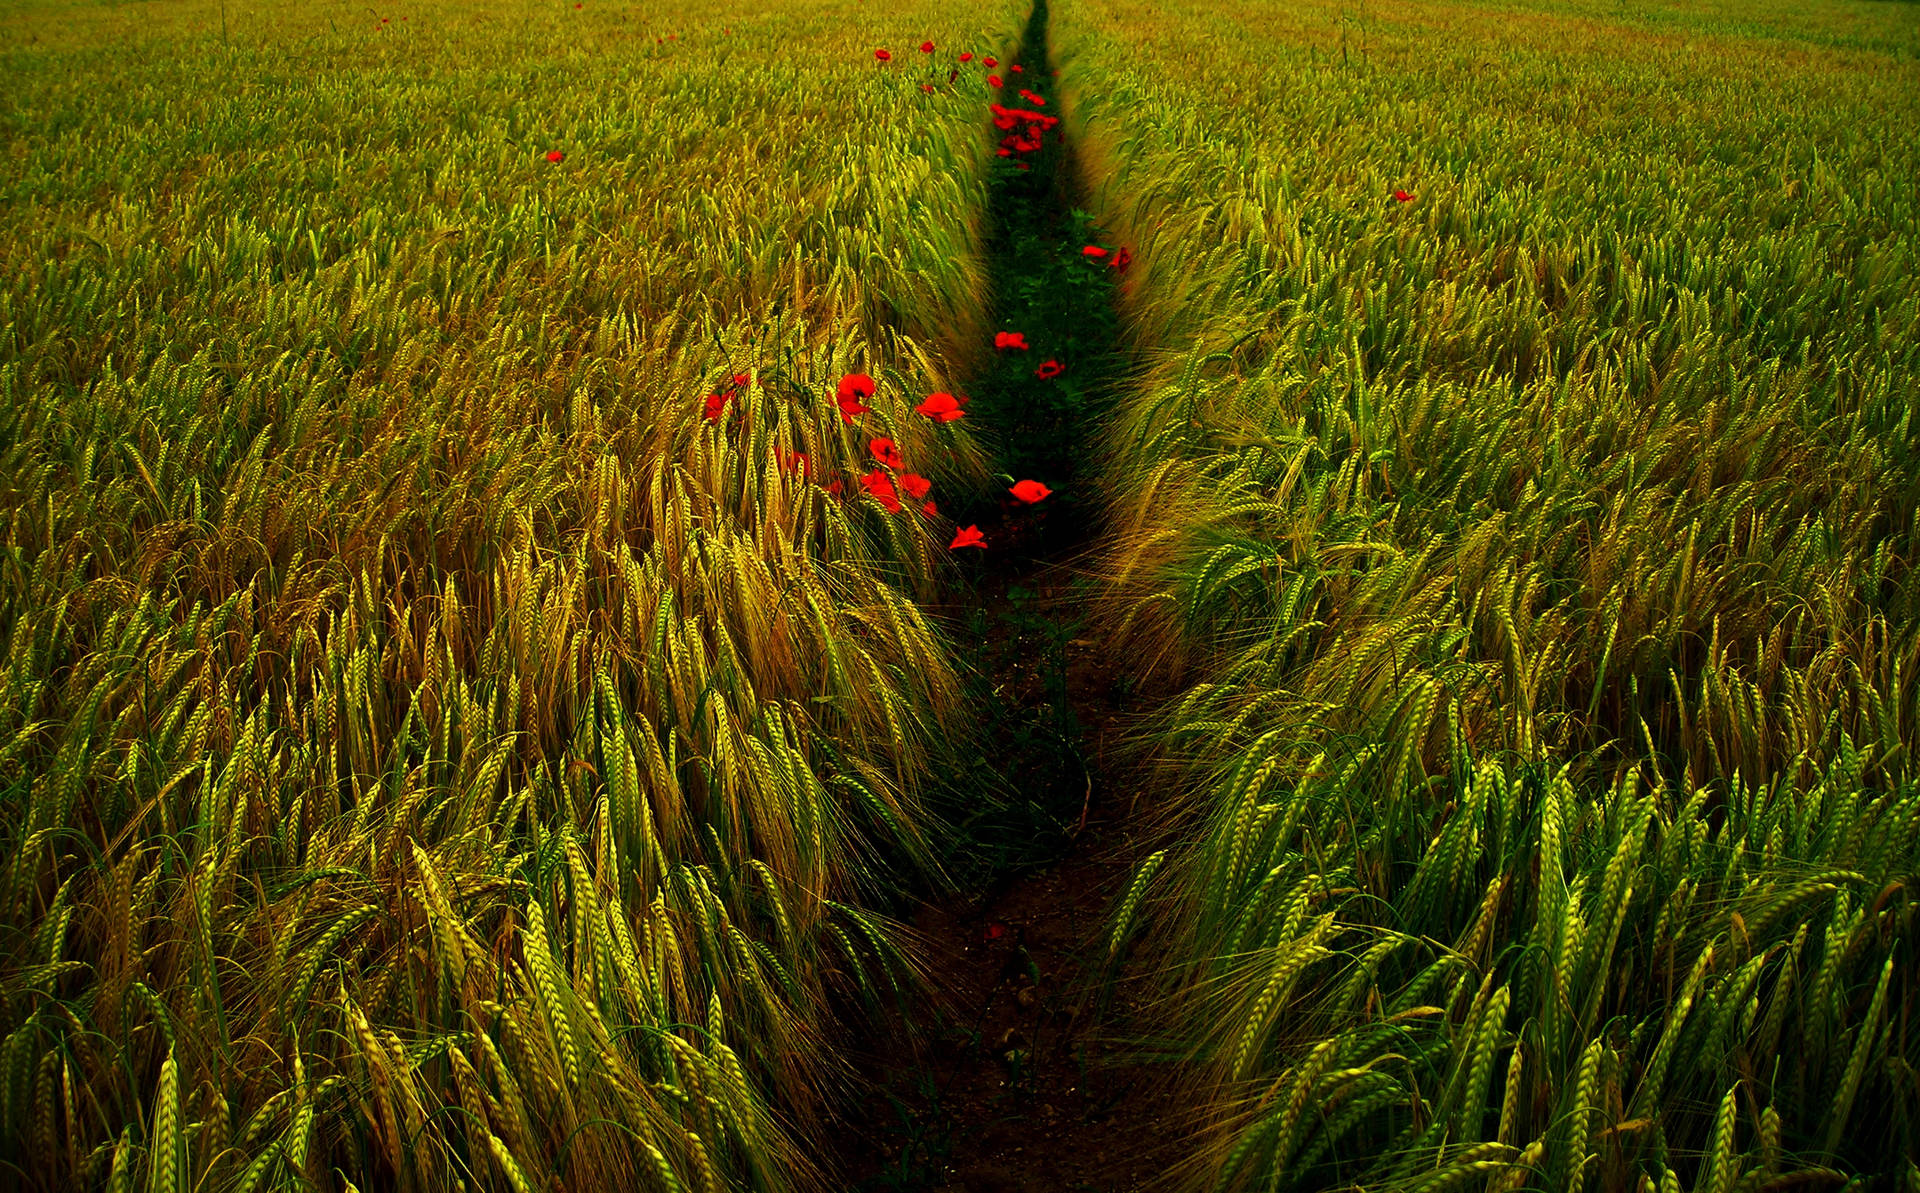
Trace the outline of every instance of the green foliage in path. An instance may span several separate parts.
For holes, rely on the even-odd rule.
[[[223,8],[159,0],[138,6],[14,5],[0,15],[0,326],[0,1108],[0,1185],[66,1189],[783,1189],[822,1186],[811,1159],[844,1011],[887,1000],[910,967],[891,925],[868,910],[935,842],[922,791],[965,719],[953,664],[915,599],[933,590],[951,526],[832,499],[824,483],[870,466],[867,435],[889,435],[937,486],[981,484],[985,467],[964,426],[934,427],[911,407],[959,373],[987,321],[979,246],[985,171],[980,77],[925,93],[919,41],[995,47],[1025,10],[934,1],[875,16],[864,7],[425,3],[374,13],[289,0]],[[849,371],[879,382],[862,426],[843,425],[831,399]]]
[[[1117,536],[1107,613],[1123,648],[1184,684],[1152,736],[1169,782],[1167,849],[1142,870],[1110,938],[1117,960],[1143,940],[1141,979],[1167,995],[1164,1030],[1185,1056],[1200,1146],[1183,1176],[1192,1188],[1749,1188],[1795,1177],[1920,1182],[1920,1034],[1915,1034],[1920,706],[1920,468],[1916,154],[1915,29],[1903,5],[1517,3],[1146,5],[1124,0],[1058,0],[1054,23],[1070,130],[1097,184],[1090,208],[1138,257],[1121,293],[1127,333],[1146,366],[1117,411],[1106,471]]]

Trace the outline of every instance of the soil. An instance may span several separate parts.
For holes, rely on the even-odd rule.
[[[999,876],[983,888],[925,904],[912,920],[930,968],[923,1005],[845,1050],[849,1060],[873,1088],[842,1120],[840,1170],[852,1189],[960,1193],[1043,1190],[1119,1193],[1147,1188],[1168,1157],[1152,1126],[1168,1120],[1157,1067],[1132,1060],[1130,1024],[1137,1009],[1122,996],[1096,1015],[1107,919],[1146,849],[1135,829],[1137,788],[1127,782],[1119,738],[1128,717],[1151,701],[1116,681],[1127,669],[1088,637],[1065,640],[1066,698],[1079,723],[1085,771],[1084,820],[1070,823],[1057,857]],[[992,602],[1019,588],[1032,593],[1037,618],[1068,627],[1077,623],[1081,599],[1070,565],[1029,561],[982,579],[975,598]],[[1001,622],[987,647],[991,661],[1028,660],[996,671],[1014,701],[1033,705],[1045,700],[1044,643]]]

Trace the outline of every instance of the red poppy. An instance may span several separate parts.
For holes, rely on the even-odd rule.
[[[1042,363],[1035,371],[1036,377],[1043,380],[1049,380],[1064,373],[1064,367],[1056,360],[1051,359]]]
[[[890,52],[885,49],[876,49],[874,52],[875,59],[882,61],[889,61],[891,57]]]
[[[991,57],[985,57],[982,60],[984,66],[988,68],[992,68],[998,65],[997,60]]]
[[[987,78],[988,85],[993,88],[1000,88],[1002,85],[1002,81],[999,75],[989,75]]]
[[[983,939],[990,941],[999,939],[1007,935],[1007,929],[1004,924],[996,922],[989,922],[983,930]]]
[[[923,92],[931,94],[934,90],[934,86],[925,83],[920,84],[920,88]]]
[[[1397,201],[1403,203],[1410,201],[1413,196],[1409,193],[1403,190],[1395,190],[1392,197]]]
[[[971,52],[962,52],[959,56],[958,60],[962,63],[970,62],[974,56]]]
[[[1009,489],[1010,493],[1023,503],[1034,504],[1050,495],[1052,491],[1040,482],[1031,479],[1019,481]]]
[[[916,411],[937,422],[950,422],[964,417],[964,412],[960,408],[960,404],[950,393],[938,392],[928,396],[926,400],[915,407]]]
[[[836,498],[840,498],[843,494],[844,488],[843,479],[837,478],[825,486],[825,491],[830,495]]]
[[[1131,262],[1132,257],[1128,248],[1122,247],[1109,264],[1117,271],[1124,272]]]
[[[1108,251],[1103,247],[1096,245],[1087,245],[1082,248],[1083,256],[1095,259],[1102,258],[1108,255]]]
[[[996,128],[1005,131],[1013,130],[1020,122],[1010,113],[1002,115],[996,115],[992,122]]]
[[[882,470],[877,469],[860,477],[861,486],[872,496],[890,513],[899,513],[902,509],[892,477]]]
[[[1046,102],[1045,98],[1030,91],[1023,89],[1018,93],[1021,97],[1029,102],[1042,107],[1046,106]]]
[[[553,163],[558,163],[564,160],[564,152],[556,149],[549,151],[546,155],[546,161]]]
[[[711,393],[706,397],[703,415],[704,419],[709,422],[717,422],[723,415],[726,405],[733,395],[732,389],[717,393]]]
[[[869,448],[874,457],[885,467],[897,471],[904,469],[904,462],[893,440],[889,438],[874,438],[869,441]]]
[[[750,382],[750,376],[746,374],[736,374],[732,376],[732,383],[735,388],[745,387]]]
[[[582,8],[584,6],[580,3],[575,3],[573,7],[577,10]]]
[[[1024,171],[1030,170],[1030,166],[1024,162],[1015,162],[1014,164],[1015,168]]]
[[[1022,332],[998,332],[995,337],[995,349],[1007,349],[1028,350],[1029,346]]]
[[[911,498],[916,501],[925,499],[932,486],[930,480],[912,473],[903,473],[900,478],[900,488]]]
[[[933,501],[929,500],[922,507],[923,513],[928,517],[934,517],[938,516],[938,510],[936,505]]]
[[[935,46],[931,40],[921,42],[919,49],[923,53],[930,54],[934,52]]]
[[[1002,147],[996,150],[996,155],[1000,157],[1012,157],[1012,150],[1006,147]]]
[[[1018,64],[1012,64],[1009,69],[1014,73],[1023,73],[1023,67]]]
[[[806,453],[781,448],[777,456],[780,469],[783,473],[797,471],[806,479],[811,479],[810,460]]]
[[[971,525],[958,531],[949,548],[955,550],[967,547],[985,548],[986,542],[977,525]]]
[[[859,415],[871,412],[871,407],[862,404],[861,399],[871,397],[874,392],[874,384],[871,378],[863,373],[843,376],[839,384],[837,396],[837,405],[844,423],[852,424]]]

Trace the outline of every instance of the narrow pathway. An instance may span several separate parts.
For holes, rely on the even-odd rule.
[[[867,1193],[1121,1192],[1142,1188],[1165,1163],[1155,1149],[1156,1073],[1129,1064],[1113,1041],[1126,1035],[1126,1000],[1097,1020],[1090,1010],[1108,911],[1142,852],[1128,827],[1138,793],[1119,764],[1117,727],[1146,697],[1129,686],[1127,667],[1086,634],[1089,583],[1074,567],[1095,532],[1093,503],[1083,495],[1085,452],[1121,368],[1113,294],[1118,245],[1102,240],[1078,206],[1083,190],[1073,149],[1055,122],[1045,0],[1037,0],[1016,56],[988,70],[1003,81],[990,115],[1003,151],[991,180],[989,246],[998,330],[1023,336],[1027,347],[1007,347],[989,374],[973,379],[969,424],[995,447],[999,467],[1016,480],[1037,480],[1053,492],[1031,506],[1006,496],[998,507],[966,512],[959,521],[979,523],[990,549],[962,560],[969,579],[936,614],[952,629],[960,653],[975,662],[975,702],[986,722],[983,810],[962,822],[963,843],[950,862],[962,893],[924,905],[913,919],[932,967],[926,1001],[847,1053],[874,1091],[841,1121],[839,1168],[847,1187]]]

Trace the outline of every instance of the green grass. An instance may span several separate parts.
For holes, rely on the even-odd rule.
[[[1094,210],[1138,256],[1122,302],[1143,367],[1111,428],[1108,480],[1116,532],[1106,616],[1122,645],[1185,689],[1143,738],[1162,765],[1167,846],[1120,912],[1112,945],[1148,939],[1168,1049],[1185,1061],[1194,1188],[1748,1186],[1818,1168],[1920,1181],[1920,1036],[1914,1035],[1920,662],[1920,432],[1912,416],[1920,353],[1913,90],[1888,83],[1910,76],[1920,37],[1904,5],[1244,4],[1206,9],[1070,0],[1056,8],[1071,125],[1101,182]]]
[[[962,425],[937,429],[910,407],[964,368],[984,326],[982,81],[921,92],[920,39],[991,49],[1023,13],[936,1],[877,20],[856,6],[415,5],[383,13],[285,5],[16,6],[7,10],[0,221],[0,642],[0,785],[7,793],[0,881],[0,1180],[47,1188],[815,1188],[821,1114],[843,1077],[830,1044],[862,1005],[887,999],[914,966],[874,901],[935,852],[921,787],[948,752],[962,688],[941,637],[915,603],[936,584],[950,525],[836,500],[778,463],[804,450],[819,481],[868,467],[866,435],[890,434],[944,492],[980,483],[985,464]],[[831,400],[842,373],[877,377],[876,414],[846,429]],[[702,400],[736,372],[752,380],[711,427]]]

